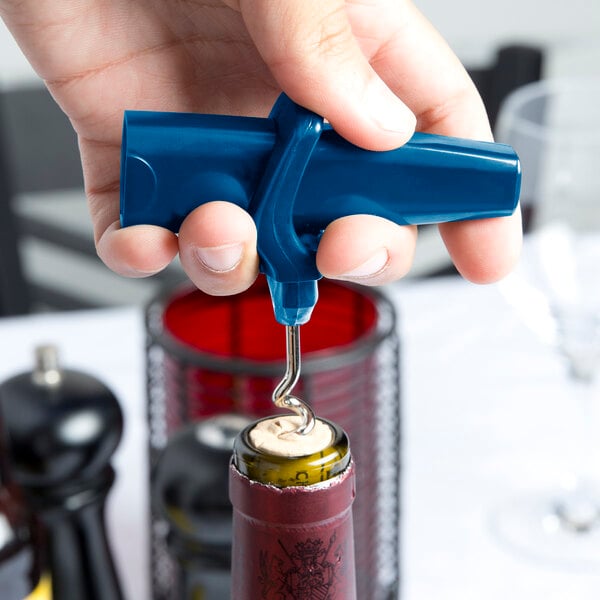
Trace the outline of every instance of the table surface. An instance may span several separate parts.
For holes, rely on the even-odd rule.
[[[402,396],[404,416],[403,479],[403,600],[445,599],[528,600],[596,600],[600,591],[600,576],[561,569],[513,551],[493,533],[494,512],[512,498],[534,492],[559,480],[561,466],[569,463],[569,435],[575,435],[574,412],[568,398],[562,365],[554,354],[537,340],[507,307],[496,286],[475,286],[455,277],[421,282],[404,282],[387,288],[398,308],[402,350]],[[146,443],[143,318],[138,308],[117,309],[46,315],[0,320],[0,380],[30,367],[34,346],[50,342],[59,345],[63,365],[92,373],[110,385],[121,400],[126,417],[125,436],[115,458],[118,480],[108,502],[108,526],[128,599],[148,598]]]

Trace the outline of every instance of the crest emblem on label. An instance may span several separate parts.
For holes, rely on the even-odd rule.
[[[266,600],[330,600],[336,597],[336,588],[337,574],[343,566],[343,550],[341,545],[337,545],[335,532],[330,538],[326,547],[323,539],[315,538],[310,538],[303,541],[296,542],[293,548],[287,548],[284,542],[279,538],[278,543],[281,549],[281,553],[274,553],[267,551],[260,551],[260,567],[259,582],[261,586],[261,596]]]

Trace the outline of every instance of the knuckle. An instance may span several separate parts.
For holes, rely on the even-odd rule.
[[[345,13],[345,9],[342,4],[325,13],[308,27],[304,24],[300,27],[289,30],[286,37],[278,47],[278,51],[268,60],[271,68],[284,68],[293,65],[303,67],[308,71],[319,70],[323,60],[342,59],[348,54],[348,46],[354,43],[354,38],[349,21]]]
[[[347,51],[348,46],[353,40],[353,34],[349,23],[345,16],[342,18],[338,15],[332,15],[330,14],[321,20],[319,29],[315,36],[313,43],[316,56],[320,57],[343,56]]]

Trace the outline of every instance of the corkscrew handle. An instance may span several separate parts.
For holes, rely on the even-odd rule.
[[[211,115],[126,111],[124,119],[121,165],[121,225],[155,224],[177,231],[184,218],[195,208],[212,200],[228,200],[248,211],[256,221],[261,270],[268,278],[277,321],[288,326],[306,323],[317,300],[317,280],[321,277],[314,262],[319,239],[326,226],[336,218],[356,214],[369,214],[383,217],[400,224],[423,224],[512,215],[517,205],[520,187],[520,164],[515,151],[507,145],[416,133],[407,144],[395,150],[380,152],[365,151],[344,140],[318,116],[281,95],[267,119]]]

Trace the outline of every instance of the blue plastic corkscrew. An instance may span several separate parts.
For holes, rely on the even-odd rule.
[[[326,226],[336,218],[356,214],[369,214],[387,218],[399,224],[422,224],[511,215],[517,206],[520,186],[520,164],[514,150],[506,145],[417,133],[400,149],[384,152],[365,151],[344,140],[320,117],[281,95],[267,119],[229,116],[127,111],[124,120],[121,163],[121,225],[155,224],[177,231],[184,218],[196,207],[213,200],[230,200],[249,212],[256,222],[261,271],[267,276],[277,321],[290,327],[308,322],[317,298],[317,281],[321,276],[316,267],[315,255],[319,239]]]

